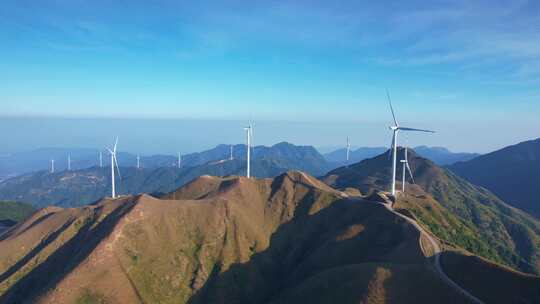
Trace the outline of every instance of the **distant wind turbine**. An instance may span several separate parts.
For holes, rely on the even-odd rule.
[[[55,171],[54,163],[54,159],[51,159],[50,163],[51,161],[51,164],[50,173],[54,173]]]
[[[71,157],[69,152],[68,154],[67,169],[69,172],[71,169]]]
[[[251,120],[250,119],[248,127],[245,127],[244,130],[246,131],[247,147],[247,168],[246,177],[249,178],[250,178],[250,168],[251,148],[251,143],[252,139],[253,131]]]
[[[411,179],[413,184],[414,182],[414,178],[410,167],[408,162],[407,147],[405,147],[404,150],[404,159],[401,160],[400,162],[401,162],[403,166],[402,173],[402,192],[405,193],[405,186],[406,172],[404,171],[408,171]]]
[[[233,158],[233,147],[235,146],[231,145],[230,148],[230,156],[229,160],[231,160],[232,162]]]
[[[395,187],[396,185],[396,181],[397,145],[397,136],[399,131],[413,131],[422,132],[435,133],[434,131],[428,130],[418,129],[400,126],[397,121],[395,115],[392,105],[390,96],[388,90],[386,90],[388,100],[391,111],[393,117],[394,125],[389,127],[393,131],[392,144],[391,148],[392,150],[392,185],[391,192],[395,197],[396,191]]]
[[[103,166],[103,160],[102,153],[100,150],[99,155],[99,167],[102,168]]]
[[[108,148],[107,149],[109,152],[111,156],[111,186],[112,196],[111,196],[113,199],[116,198],[115,183],[115,166],[120,179],[121,179],[120,171],[118,165],[117,156],[116,158],[117,148],[118,138],[116,138],[115,143],[112,150]]]
[[[347,138],[346,154],[346,160],[348,164],[350,157],[350,141],[348,136]]]
[[[140,157],[141,156],[137,155],[137,169],[140,169]]]

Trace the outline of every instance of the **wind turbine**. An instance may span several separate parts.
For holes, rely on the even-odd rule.
[[[181,153],[178,153],[177,166],[179,169],[181,166]]]
[[[392,185],[391,192],[394,197],[396,193],[395,187],[396,185],[396,181],[397,145],[397,136],[399,131],[413,131],[422,132],[435,133],[434,131],[428,130],[420,129],[405,127],[400,126],[396,119],[394,111],[392,105],[390,96],[388,90],[386,90],[388,100],[391,111],[393,117],[394,125],[388,127],[393,131],[392,144],[391,149],[392,147]]]
[[[231,160],[235,159],[233,157],[233,147],[235,146],[231,145],[230,148],[230,156],[229,160],[233,161]]]
[[[71,169],[71,157],[69,152],[68,154],[67,169],[69,172]]]
[[[351,148],[350,144],[349,137],[347,137],[346,155],[346,160],[348,164],[350,157],[350,146]]]
[[[103,166],[103,160],[102,153],[100,150],[99,155],[99,167],[102,168]]]
[[[116,198],[115,183],[115,166],[118,173],[120,179],[121,177],[120,172],[116,155],[117,148],[118,138],[116,138],[115,143],[112,150],[108,148],[107,149],[109,152],[111,156],[111,179],[112,199]]]
[[[54,159],[51,159],[50,163],[51,161],[51,164],[50,173],[54,173],[55,171],[54,163]]]
[[[250,167],[251,147],[251,143],[252,139],[253,131],[251,120],[250,119],[248,127],[245,127],[244,130],[246,131],[247,147],[247,172],[246,177],[249,178],[250,178]]]
[[[137,169],[140,169],[140,157],[141,156],[137,155]]]
[[[414,184],[414,178],[410,167],[408,161],[407,151],[407,147],[405,147],[404,150],[404,159],[401,160],[400,162],[401,162],[403,166],[402,173],[402,192],[405,193],[405,181],[406,175],[405,171],[407,170],[408,171],[412,181]]]

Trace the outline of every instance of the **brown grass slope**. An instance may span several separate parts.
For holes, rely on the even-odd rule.
[[[351,200],[312,177],[300,172],[289,172],[273,179],[261,179],[201,177],[173,194],[183,200],[159,199],[144,195],[103,201],[91,206],[71,209],[43,209],[14,228],[0,244],[1,263],[0,302],[5,303],[294,303],[307,298],[312,303],[325,303],[338,298],[340,303],[411,303],[415,302],[464,303],[465,299],[441,281],[433,271],[420,246],[420,234],[411,224],[387,210],[381,205],[363,200]]]
[[[540,274],[540,221],[521,211],[506,204],[487,190],[473,185],[428,160],[418,156],[411,150],[409,154],[409,162],[414,174],[416,185],[409,185],[407,191],[416,195],[403,198],[401,208],[410,210],[434,233],[441,239],[451,242],[476,254],[529,273]],[[363,193],[389,189],[390,185],[391,162],[386,153],[377,157],[331,171],[323,180],[328,184],[339,189],[350,187],[357,188]],[[398,159],[402,159],[402,149],[400,149]],[[401,166],[398,166],[398,176],[401,176]],[[402,189],[399,181],[397,188]]]
[[[521,303],[525,304],[540,303],[540,277],[517,272],[476,256],[466,253],[458,251],[447,251],[442,254],[441,260],[443,268],[449,277],[474,294],[488,303]],[[495,292],[498,290],[503,292]]]

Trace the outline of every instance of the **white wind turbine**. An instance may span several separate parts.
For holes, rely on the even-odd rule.
[[[413,184],[414,182],[414,178],[410,167],[408,162],[407,147],[405,147],[404,150],[404,159],[401,160],[400,162],[401,162],[403,166],[402,171],[402,192],[405,193],[405,183],[406,175],[405,171],[407,170],[409,173],[409,174]]]
[[[349,137],[347,137],[346,155],[346,160],[348,164],[350,157],[350,146],[351,148],[350,144]]]
[[[67,169],[69,172],[71,169],[71,157],[69,152],[68,154]]]
[[[102,153],[100,150],[99,155],[99,167],[102,168],[103,166],[103,160]]]
[[[395,188],[396,184],[396,180],[397,146],[397,136],[399,131],[415,131],[422,132],[435,133],[434,131],[405,127],[400,126],[397,121],[395,115],[392,105],[390,96],[388,90],[386,92],[391,111],[393,117],[394,125],[389,127],[393,131],[392,144],[391,149],[392,147],[392,185],[391,192],[395,197],[396,192]]]
[[[229,160],[233,161],[231,160],[235,159],[233,157],[233,147],[235,146],[231,145],[230,148],[230,156]]]
[[[181,168],[181,153],[178,153],[177,164],[177,168]]]
[[[51,159],[50,163],[51,161],[51,164],[50,173],[54,173],[55,171],[54,163],[54,159]]]
[[[137,169],[140,169],[140,157],[141,156],[137,155]]]
[[[249,121],[249,123],[248,127],[245,127],[244,130],[246,131],[247,147],[247,175],[246,173],[247,178],[250,178],[250,164],[251,152],[251,148],[252,142],[251,144],[253,133],[253,129],[251,121]]]
[[[116,138],[115,143],[112,150],[108,148],[107,149],[109,152],[111,156],[111,179],[112,199],[116,198],[115,183],[115,166],[118,173],[120,180],[121,178],[120,171],[118,165],[117,156],[116,158],[117,148],[118,138]]]

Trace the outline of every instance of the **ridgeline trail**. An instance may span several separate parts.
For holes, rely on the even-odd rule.
[[[393,209],[391,200],[388,199],[384,201],[369,201],[371,202],[383,205],[386,209],[396,215],[405,220],[416,228],[420,232],[421,236],[425,237],[429,242],[432,248],[433,252],[433,258],[435,271],[436,271],[440,278],[450,286],[469,299],[472,303],[479,304],[483,304],[485,303],[460,286],[447,275],[444,271],[441,265],[440,258],[442,250],[437,241],[421,226],[415,220],[404,215],[398,212]],[[425,252],[425,248],[422,246],[421,241],[422,238],[419,239],[421,249],[427,255],[430,253]],[[356,197],[349,197],[354,200],[359,200],[366,201],[364,198]]]

